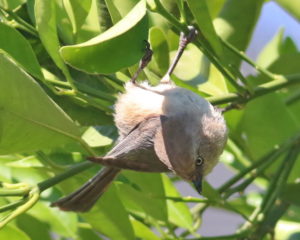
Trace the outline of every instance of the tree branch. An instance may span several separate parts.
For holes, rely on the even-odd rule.
[[[209,97],[206,99],[214,105],[216,105],[228,103],[244,104],[258,97],[268,94],[285,87],[289,86],[293,84],[299,84],[300,82],[300,74],[295,74],[293,75],[283,76],[281,75],[276,77],[276,79],[272,81],[262,84],[253,89],[253,93],[248,93],[248,94],[244,96],[237,93],[229,93],[225,95],[221,96],[213,97]]]

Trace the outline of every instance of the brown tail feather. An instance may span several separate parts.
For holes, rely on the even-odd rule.
[[[116,176],[120,171],[120,169],[108,167],[105,167],[96,175],[92,178],[80,188],[66,197],[62,198],[55,202],[50,205],[52,206],[56,206],[65,211],[71,211],[84,212],[90,210],[95,203],[98,199],[104,192]]]

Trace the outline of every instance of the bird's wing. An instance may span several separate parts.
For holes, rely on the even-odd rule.
[[[183,114],[182,116],[173,116],[161,118],[161,123],[159,128],[158,128],[154,137],[154,148],[156,153],[158,157],[169,169],[178,173],[178,171],[184,171],[179,175],[187,178],[189,177],[184,175],[186,170],[186,174],[191,171],[193,166],[187,161],[193,158],[193,147],[193,143],[191,140],[190,134],[187,130],[185,126],[189,123]]]
[[[138,124],[134,129],[132,129],[128,135],[122,139],[118,141],[117,145],[104,157],[89,157],[88,159],[106,166],[108,166],[125,169],[129,169],[138,171],[157,172],[164,172],[169,170],[159,159],[155,153],[153,143],[153,139],[155,135],[157,130],[161,125],[161,120],[164,116],[155,116],[147,119]]]

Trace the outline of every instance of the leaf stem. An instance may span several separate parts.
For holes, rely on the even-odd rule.
[[[26,189],[12,189],[14,190],[6,189],[0,189],[0,197],[11,196],[23,196],[27,194],[29,194],[27,193],[31,190],[28,188],[24,188]]]
[[[66,171],[54,177],[38,183],[38,186],[41,192],[42,192],[47,189],[68,178],[77,174],[95,165],[94,163],[86,161],[83,162],[78,164],[72,167]]]
[[[154,4],[150,4],[148,2],[147,5],[150,10],[151,11],[156,12],[163,16],[165,18],[173,25],[177,28],[177,30],[185,32],[188,30],[185,24],[181,23],[172,15],[166,10],[159,0],[154,0]]]
[[[22,205],[26,202],[26,199],[21,199],[21,200],[11,203],[8,204],[4,206],[0,207],[0,213],[8,211],[16,208],[17,207],[21,206]]]
[[[279,194],[287,180],[292,169],[297,159],[299,152],[299,143],[293,146],[287,154],[287,156],[283,159],[281,164],[278,168],[270,183],[266,193],[261,204],[255,209],[250,217],[251,222],[255,222],[259,226],[265,221],[274,205],[275,202],[279,195]],[[251,228],[254,224],[247,222],[239,229],[242,231]],[[254,237],[249,239],[258,239]]]
[[[6,13],[7,16],[10,17],[15,20],[15,24],[21,29],[31,34],[36,37],[38,36],[36,29],[31,25],[25,21],[15,13],[12,11],[4,8],[0,6],[0,10],[5,13]],[[7,21],[9,21],[9,18],[8,20],[6,16]]]
[[[261,205],[261,213],[264,214],[269,211],[270,207],[271,208],[287,180],[296,160],[299,153],[299,144],[291,148],[291,149],[288,153],[285,159],[283,159],[282,164],[279,166],[277,171],[271,182],[265,197],[264,200]]]
[[[20,206],[14,211],[10,214],[2,219],[1,218],[0,225],[0,229],[2,228],[9,222],[21,214],[27,211],[38,201],[40,196],[40,192],[38,188],[33,188],[30,192],[28,201],[26,201],[26,203]]]
[[[192,239],[188,239],[191,240],[236,240],[244,237],[248,235],[248,233],[249,232],[245,231],[240,233],[229,235],[225,235],[213,237],[203,237]]]
[[[213,97],[209,97],[206,99],[214,105],[216,105],[234,102],[243,104],[248,102],[256,98],[273,92],[284,87],[294,84],[300,83],[300,74],[293,74],[295,75],[281,76],[276,76],[276,79],[272,81],[262,84],[253,89],[253,93],[248,95],[243,96],[237,93],[229,93],[225,95],[221,96]]]
[[[81,98],[88,102],[90,105],[95,107],[99,109],[108,113],[113,113],[113,110],[111,108],[107,107],[107,105],[111,105],[111,103],[104,100],[98,99],[100,98],[95,98],[88,95],[80,92],[76,92],[76,95]]]
[[[186,13],[184,7],[184,1],[182,0],[176,0],[177,5],[180,13],[180,21],[182,24],[186,24]]]
[[[241,91],[245,91],[245,89],[237,83],[233,75],[228,70],[224,68],[220,61],[215,55],[209,43],[202,37],[198,37],[196,41],[194,41],[194,43],[209,59],[224,76],[236,89]],[[186,32],[188,31],[188,27],[184,24],[180,22],[172,15],[168,12],[160,2],[159,0],[154,0],[155,3],[154,6],[148,5],[151,11],[157,12],[158,13],[168,20],[179,32]]]
[[[275,148],[265,155],[260,159],[255,162],[250,166],[246,168],[226,182],[218,189],[219,193],[222,193],[229,189],[232,186],[239,181],[249,173],[257,168],[261,167],[264,169],[270,162],[271,164],[273,160],[277,158],[291,146],[291,145],[300,140],[300,133],[299,133],[294,136],[288,140],[284,142],[281,146]]]
[[[275,77],[275,75],[271,72],[259,66],[252,60],[242,51],[240,51],[237,49],[235,47],[225,40],[224,40],[221,38],[219,38],[220,40],[223,44],[226,47],[232,52],[236,54],[239,57],[256,69],[259,72],[267,77],[271,79],[274,79]]]

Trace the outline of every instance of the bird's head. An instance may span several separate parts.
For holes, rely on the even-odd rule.
[[[224,119],[219,111],[215,110],[211,104],[199,96],[186,90],[177,92],[176,91],[167,97],[164,106],[166,115],[161,120],[161,128],[156,135],[155,144],[155,150],[158,156],[169,168],[172,171],[184,179],[193,182],[198,192],[201,193],[202,187],[201,183],[203,177],[207,175],[214,167],[217,163],[220,156],[225,146],[227,138],[227,128]],[[169,96],[174,95],[174,97]]]

